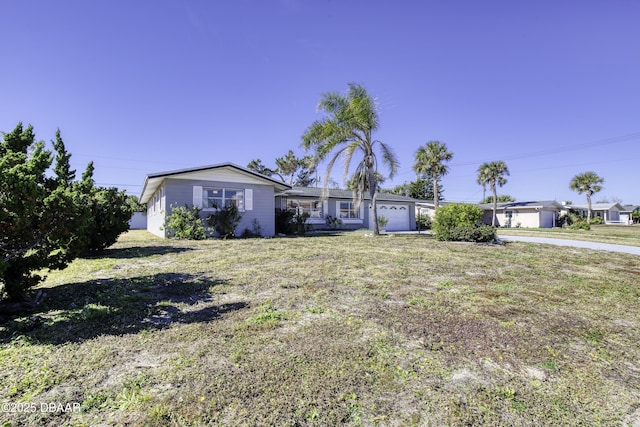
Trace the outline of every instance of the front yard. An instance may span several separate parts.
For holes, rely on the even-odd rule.
[[[427,235],[401,235],[372,238],[358,232],[314,237],[191,242],[161,240],[141,231],[127,233],[101,258],[77,260],[64,271],[52,273],[41,288],[48,296],[37,312],[0,324],[0,423],[7,425],[401,425],[627,425],[640,422],[640,264],[637,256],[515,243],[502,246],[439,242]]]

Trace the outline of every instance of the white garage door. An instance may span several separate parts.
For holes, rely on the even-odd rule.
[[[383,216],[387,218],[388,222],[385,228],[388,231],[408,231],[410,228],[410,223],[409,210],[408,206],[404,205],[389,204],[383,203],[378,203],[377,208],[378,216]]]

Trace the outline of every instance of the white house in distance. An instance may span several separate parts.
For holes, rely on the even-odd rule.
[[[618,203],[592,203],[592,218],[599,217],[602,219],[605,224],[622,224],[620,213],[624,211],[624,207]],[[588,212],[588,204],[573,204],[564,206],[564,210],[569,209],[581,215],[586,217]],[[626,225],[628,222],[624,222]]]
[[[546,228],[554,228],[557,224],[557,219],[563,206],[559,203],[555,201],[532,201],[530,202],[503,202],[497,204],[496,217],[496,226],[505,227]],[[477,205],[483,210],[482,222],[489,225],[492,224],[493,208],[493,203]]]

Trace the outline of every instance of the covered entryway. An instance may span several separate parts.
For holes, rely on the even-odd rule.
[[[385,227],[386,231],[407,231],[411,229],[410,224],[409,206],[401,204],[377,203],[377,210],[378,216],[383,216],[389,221]],[[372,217],[369,222],[372,226]]]

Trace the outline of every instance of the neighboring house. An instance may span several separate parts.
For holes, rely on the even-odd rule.
[[[223,206],[229,203],[236,205],[242,214],[242,219],[235,232],[238,236],[246,229],[252,230],[256,220],[263,236],[275,235],[275,220],[276,208],[292,210],[310,215],[308,222],[314,229],[327,228],[326,216],[340,219],[343,229],[372,228],[371,203],[368,197],[356,208],[351,191],[330,189],[325,199],[322,188],[292,187],[282,182],[231,163],[213,165],[151,174],[146,177],[139,202],[148,204],[146,230],[160,237],[166,237],[165,222],[175,206],[196,206],[202,208],[201,217],[205,217],[215,211],[215,206]],[[377,200],[378,214],[388,218],[387,231],[403,231],[415,229],[415,200],[407,197],[379,192]]]
[[[620,212],[620,222],[623,224],[632,224],[637,221],[637,220],[640,215],[640,205],[624,205],[622,210]]]
[[[341,228],[346,229],[373,228],[370,196],[366,195],[365,200],[356,207],[353,198],[353,192],[349,190],[327,189],[308,187],[295,187],[277,194],[276,206],[280,209],[310,214],[307,223],[315,229],[327,228],[327,216],[341,220]],[[407,231],[415,229],[415,204],[417,200],[403,196],[380,192],[377,197],[377,206],[378,216],[383,216],[389,221],[385,227],[386,231]]]
[[[424,216],[428,216],[433,220],[435,216],[435,212],[436,210],[433,201],[421,200],[416,201],[416,217],[419,215]],[[452,202],[450,202],[439,200],[439,206],[441,207]]]
[[[167,237],[164,225],[166,217],[171,214],[172,206],[197,206],[203,209],[201,214],[204,218],[215,210],[214,206],[223,206],[229,203],[235,204],[243,215],[236,234],[240,234],[246,229],[253,230],[254,220],[260,225],[262,234],[266,236],[275,235],[275,193],[287,190],[292,187],[279,181],[231,163],[222,163],[208,166],[150,174],[146,177],[139,202],[147,204],[147,231],[161,237]]]
[[[620,213],[625,209],[618,203],[592,203],[591,209],[592,213],[592,218],[599,217],[602,219],[605,224],[620,224],[621,220]],[[581,215],[586,217],[588,213],[588,204],[573,204],[564,206],[565,210],[569,209]]]
[[[562,208],[561,204],[555,201],[533,201],[531,202],[503,202],[497,204],[496,217],[496,225],[503,227],[545,228],[551,228],[556,226],[559,213]],[[477,205],[483,210],[482,222],[491,225],[493,213],[493,203]]]

